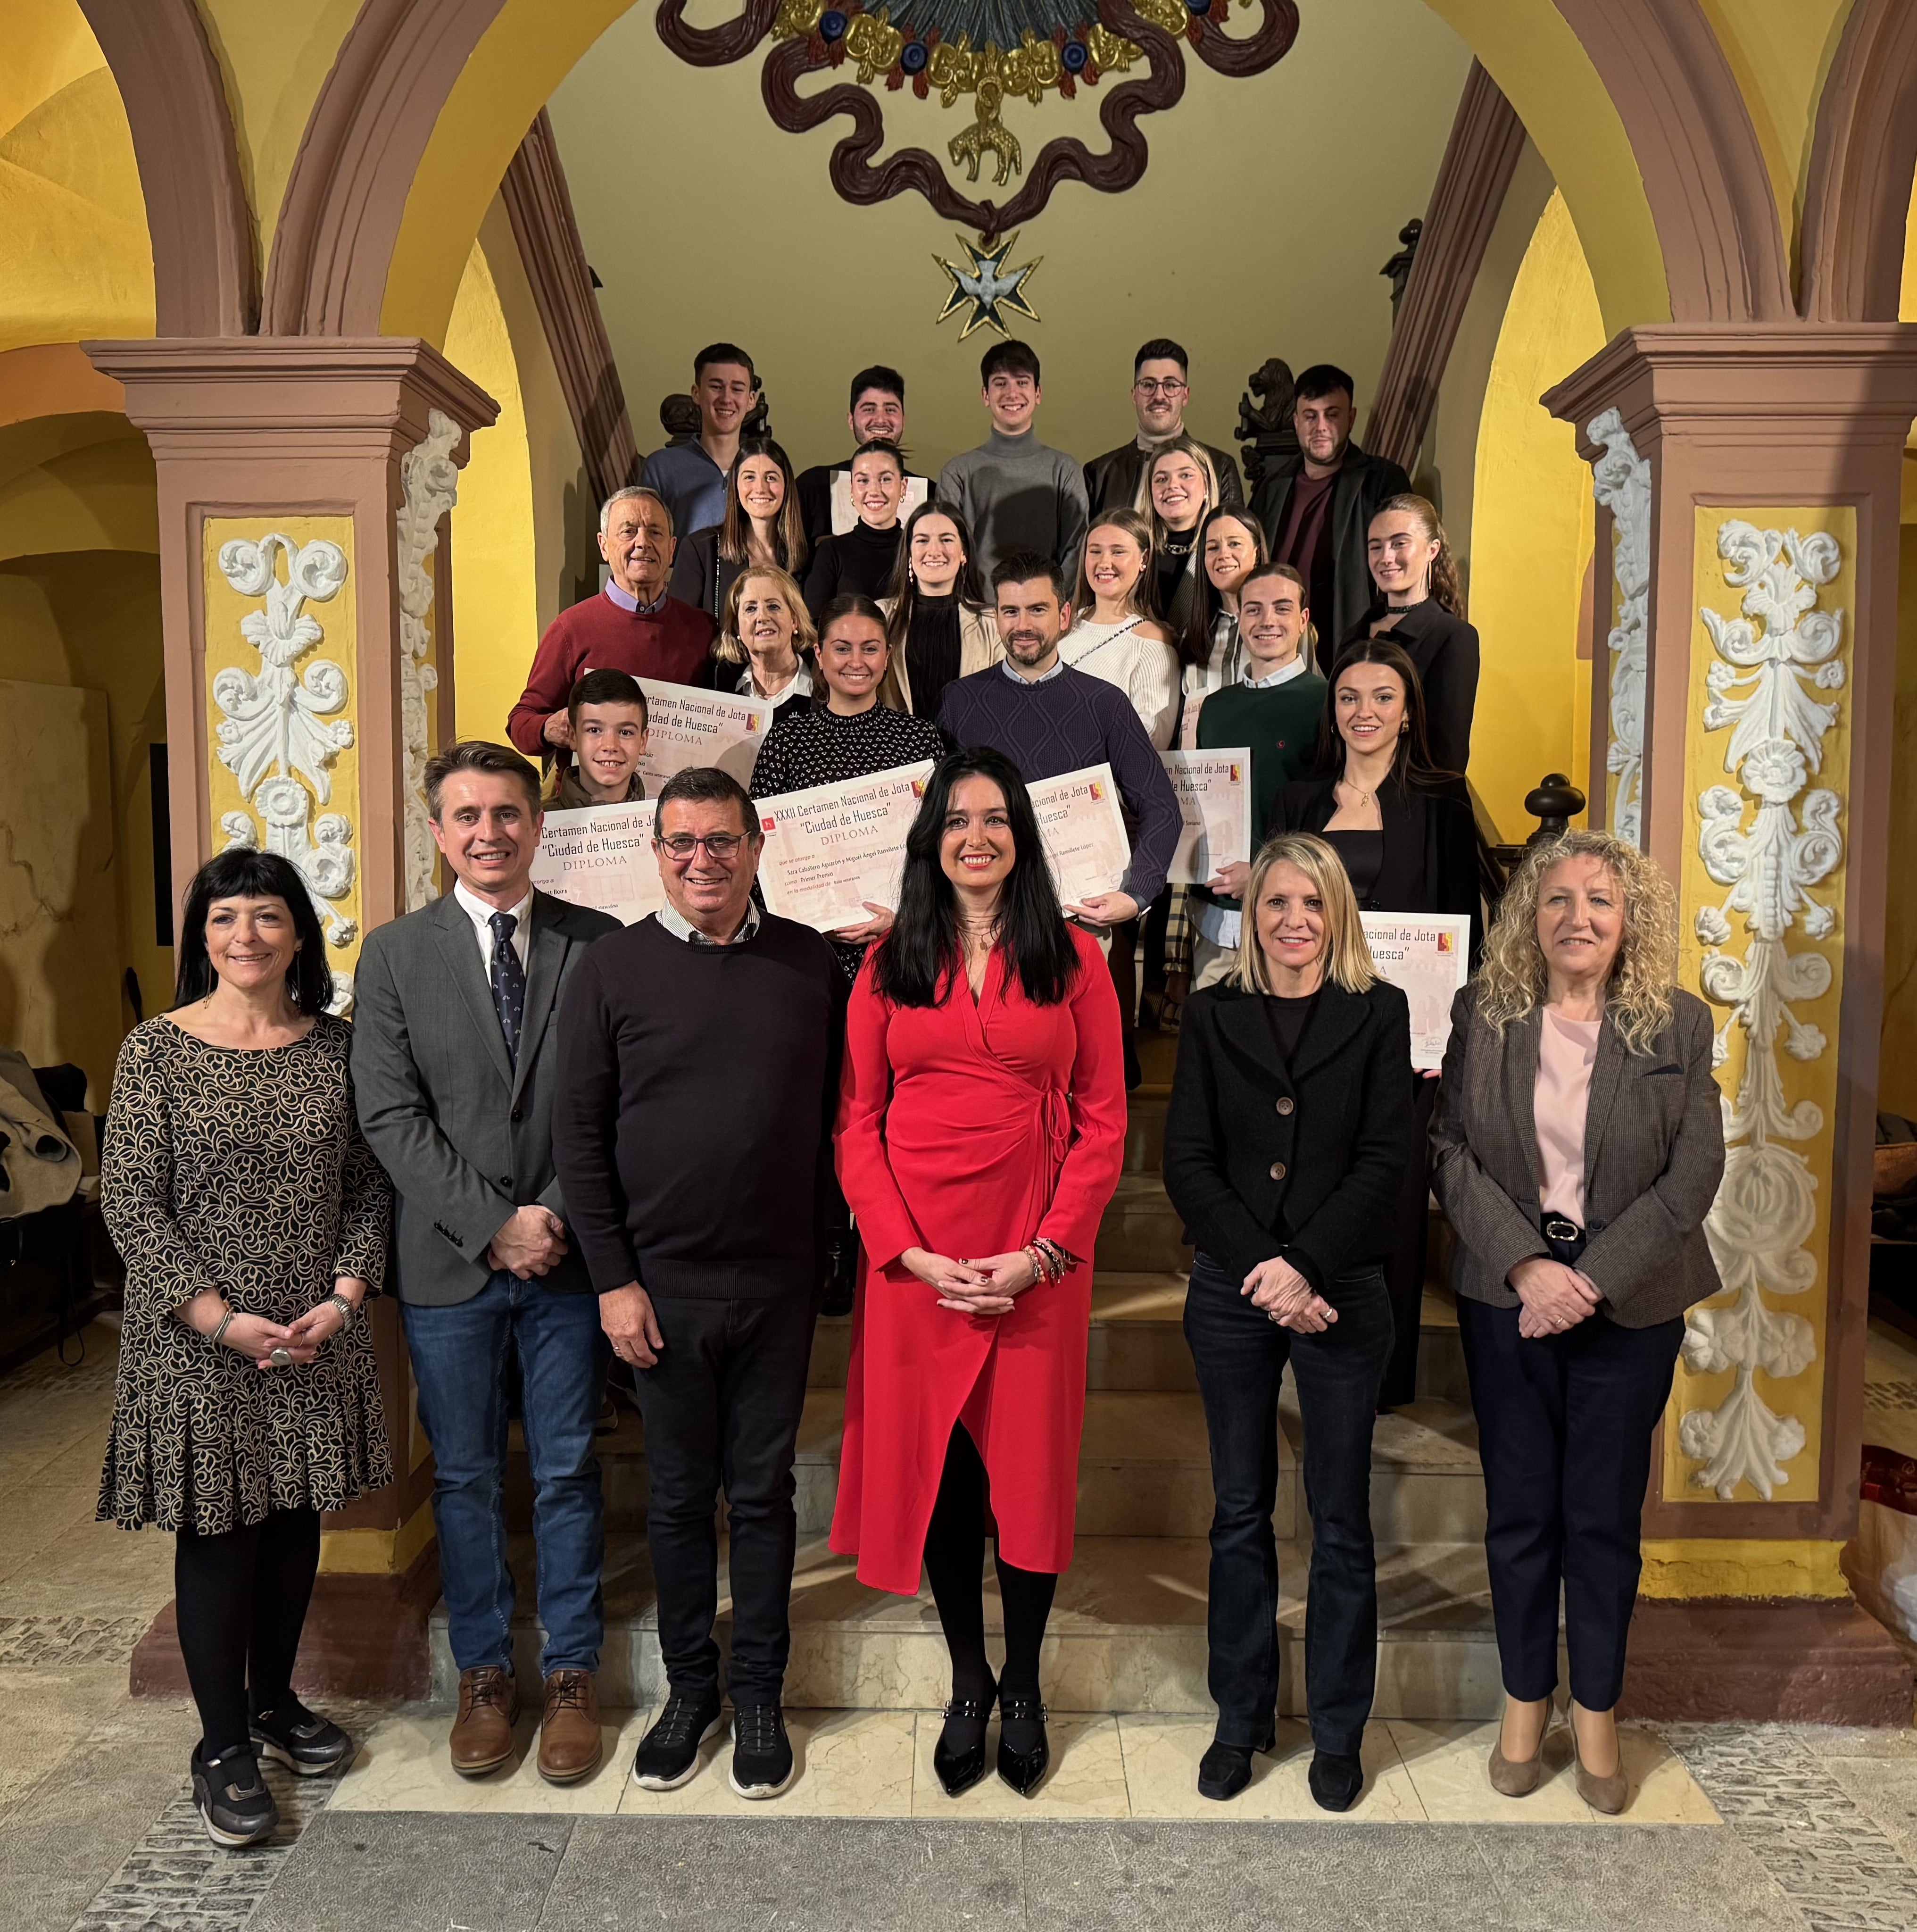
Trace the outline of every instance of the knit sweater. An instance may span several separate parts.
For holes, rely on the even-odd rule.
[[[751,938],[726,946],[683,942],[650,916],[594,944],[574,970],[560,1012],[559,1082],[552,1128],[570,1232],[600,1293],[637,1281],[655,1296],[726,1299],[810,1295],[818,1282],[825,1203],[831,1198],[831,1138],[843,1029],[846,982],[822,938],[804,926],[765,914]]]
[[[953,458],[940,473],[936,494],[938,500],[960,511],[972,531],[981,580],[989,584],[993,568],[1001,557],[1020,550],[1056,557],[1069,584],[1074,579],[1087,527],[1088,512],[1083,472],[1073,458],[1041,443],[1034,431],[1009,437],[994,429],[983,445]]]
[[[1327,685],[1323,677],[1307,671],[1280,685],[1260,689],[1242,682],[1215,691],[1206,698],[1197,727],[1197,747],[1203,750],[1248,748],[1251,753],[1251,827],[1254,850],[1262,842],[1278,796],[1286,784],[1308,773],[1325,706]],[[1199,899],[1236,908],[1240,902],[1217,897],[1200,886],[1191,889]]]
[[[668,596],[656,613],[627,610],[602,592],[560,612],[541,637],[523,694],[507,720],[507,733],[513,745],[536,759],[545,748],[542,731],[547,716],[565,709],[575,681],[587,669],[613,669],[663,682],[690,686],[701,682],[714,628],[710,617]]]
[[[1170,778],[1135,711],[1122,691],[1099,679],[1062,665],[1040,682],[1031,682],[1000,665],[960,679],[946,688],[938,724],[948,741],[960,748],[990,745],[1008,756],[1029,783],[1109,763],[1120,792],[1132,838],[1132,858],[1122,889],[1143,908],[1162,890],[1182,827],[1182,817]]]

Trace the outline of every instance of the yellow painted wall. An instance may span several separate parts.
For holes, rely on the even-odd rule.
[[[1269,357],[1338,362],[1353,372],[1367,409],[1390,329],[1389,284],[1379,273],[1406,219],[1423,214],[1469,62],[1469,50],[1421,0],[1343,0],[1307,8],[1296,46],[1275,70],[1252,80],[1228,81],[1188,57],[1185,98],[1175,110],[1141,121],[1152,162],[1140,186],[1117,197],[1067,184],[1022,234],[1014,262],[1043,257],[1030,293],[1042,320],[1025,330],[1046,365],[1041,438],[1087,458],[1136,432],[1129,398],[1134,351],[1145,338],[1168,333],[1194,356],[1191,422],[1206,440],[1228,447],[1247,375]],[[827,161],[846,123],[795,136],[773,127],[761,102],[759,58],[708,71],[688,68],[660,46],[648,8],[617,20],[558,89],[550,106],[641,449],[659,446],[658,399],[690,384],[691,355],[708,340],[737,339],[757,358],[771,398],[774,428],[801,466],[845,454],[847,379],[867,362],[891,362],[907,376],[909,442],[924,470],[984,439],[978,362],[992,338],[983,331],[960,346],[958,322],[934,323],[948,284],[933,255],[963,256],[952,227],[913,194],[858,209],[831,190]],[[1004,110],[1029,164],[1050,134],[1077,132],[1102,149],[1096,114],[1103,88]],[[949,140],[970,114],[880,91],[894,140],[927,146]],[[1366,134],[1346,140],[1338,131],[1361,119]]]
[[[154,325],[151,249],[130,136],[118,88],[75,0],[9,0],[0,20],[0,350],[91,337],[151,335]]]
[[[1590,469],[1577,455],[1572,426],[1552,418],[1537,398],[1597,351],[1605,340],[1594,286],[1562,196],[1553,194],[1539,220],[1517,277],[1493,357],[1475,455],[1470,614],[1484,647],[1470,775],[1505,838],[1519,842],[1535,825],[1523,811],[1523,796],[1548,771],[1563,771],[1588,790],[1590,665],[1577,657],[1580,607],[1591,557],[1594,520]]]

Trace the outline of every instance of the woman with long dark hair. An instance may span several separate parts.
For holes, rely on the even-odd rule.
[[[1422,685],[1408,656],[1394,640],[1361,639],[1342,655],[1330,682],[1318,746],[1318,776],[1290,783],[1279,794],[1269,830],[1316,832],[1337,852],[1362,910],[1411,914],[1450,914],[1469,917],[1474,958],[1482,935],[1475,821],[1463,778],[1434,766],[1427,746]],[[1427,1232],[1428,1156],[1407,1161],[1398,1210],[1398,1237],[1387,1271],[1397,1332],[1379,1400],[1387,1408],[1414,1400]],[[1436,1077],[1426,1076],[1415,1083],[1415,1146],[1424,1147],[1436,1101]]]
[[[1029,1796],[1050,1763],[1038,1662],[1056,1580],[1072,1557],[1094,1242],[1122,1166],[1127,1120],[1117,1004],[1095,943],[1064,920],[1024,781],[1002,754],[982,747],[949,757],[936,770],[909,835],[896,922],[869,954],[851,994],[837,1142],[838,1173],[864,1244],[832,1547],[856,1556],[861,1581],[903,1595],[917,1592],[923,1561],[951,1658],[954,1688],[933,1761],[942,1786],[954,1798],[985,1774],[987,1721],[998,1704],[999,1776]],[[1006,1659],[995,1683],[984,1642],[983,1524],[989,1507],[995,1527]]]
[[[1178,742],[1183,749],[1196,748],[1197,716],[1209,693],[1236,682],[1239,674],[1239,591],[1248,573],[1269,561],[1269,544],[1261,523],[1242,507],[1222,506],[1209,513],[1198,531],[1197,594],[1191,601],[1185,626],[1173,638],[1182,668],[1181,716]],[[1307,633],[1306,656],[1310,656],[1312,637]]]
[[[670,594],[722,622],[730,588],[741,572],[750,566],[775,566],[799,580],[805,570],[809,554],[795,473],[783,446],[769,436],[747,436],[741,441],[727,481],[725,514],[720,523],[688,535],[678,544],[669,586]]]
[[[203,1731],[190,1763],[193,1798],[213,1842],[229,1848],[255,1844],[275,1828],[278,1813],[258,1769],[262,1754],[305,1774],[335,1769],[352,1754],[347,1736],[293,1696],[292,1674],[319,1560],[321,1514],[392,1481],[373,1348],[360,1316],[383,1277],[392,1190],[357,1126],[349,1065],[349,1027],[325,1011],[334,992],[321,929],[302,875],[283,857],[244,848],[220,854],[195,875],[181,916],[175,1005],[130,1034],[116,1063],[103,1160],[102,1212],[127,1268],[121,1348],[98,1512],[101,1520],[174,1532],[178,1636]]]
[[[971,530],[957,508],[934,502],[922,505],[907,520],[893,580],[879,607],[885,612],[891,664],[882,700],[927,721],[936,721],[946,685],[1002,660],[1004,648],[976,568]]]

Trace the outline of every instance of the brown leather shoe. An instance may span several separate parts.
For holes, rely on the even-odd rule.
[[[538,1768],[543,1778],[558,1785],[584,1779],[599,1766],[603,1750],[595,1679],[592,1673],[576,1669],[553,1672],[545,1680],[544,1711],[538,1755]]]
[[[449,1738],[451,1761],[456,1772],[465,1776],[478,1776],[493,1771],[507,1761],[513,1752],[513,1726],[518,1710],[515,1681],[511,1672],[497,1666],[483,1666],[463,1671],[460,1680],[457,1713]]]

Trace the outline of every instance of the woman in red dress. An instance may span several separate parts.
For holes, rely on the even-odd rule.
[[[935,772],[910,835],[895,924],[864,962],[851,997],[837,1146],[839,1175],[861,1235],[866,1265],[856,1310],[833,1548],[858,1556],[860,1580],[888,1592],[916,1594],[922,1557],[952,1660],[953,1692],[934,1765],[954,1797],[984,1775],[986,1724],[996,1700],[1000,1712],[999,1775],[1028,1796],[1049,1763],[1038,1660],[1057,1576],[1071,1560],[1095,1238],[1122,1166],[1126,1115],[1119,1007],[1096,944],[1063,920],[1025,783],[1008,758],[983,748],[947,758]],[[1005,1663],[995,1684],[984,1646],[982,1570],[987,1510],[990,1508],[1004,1614]]]

